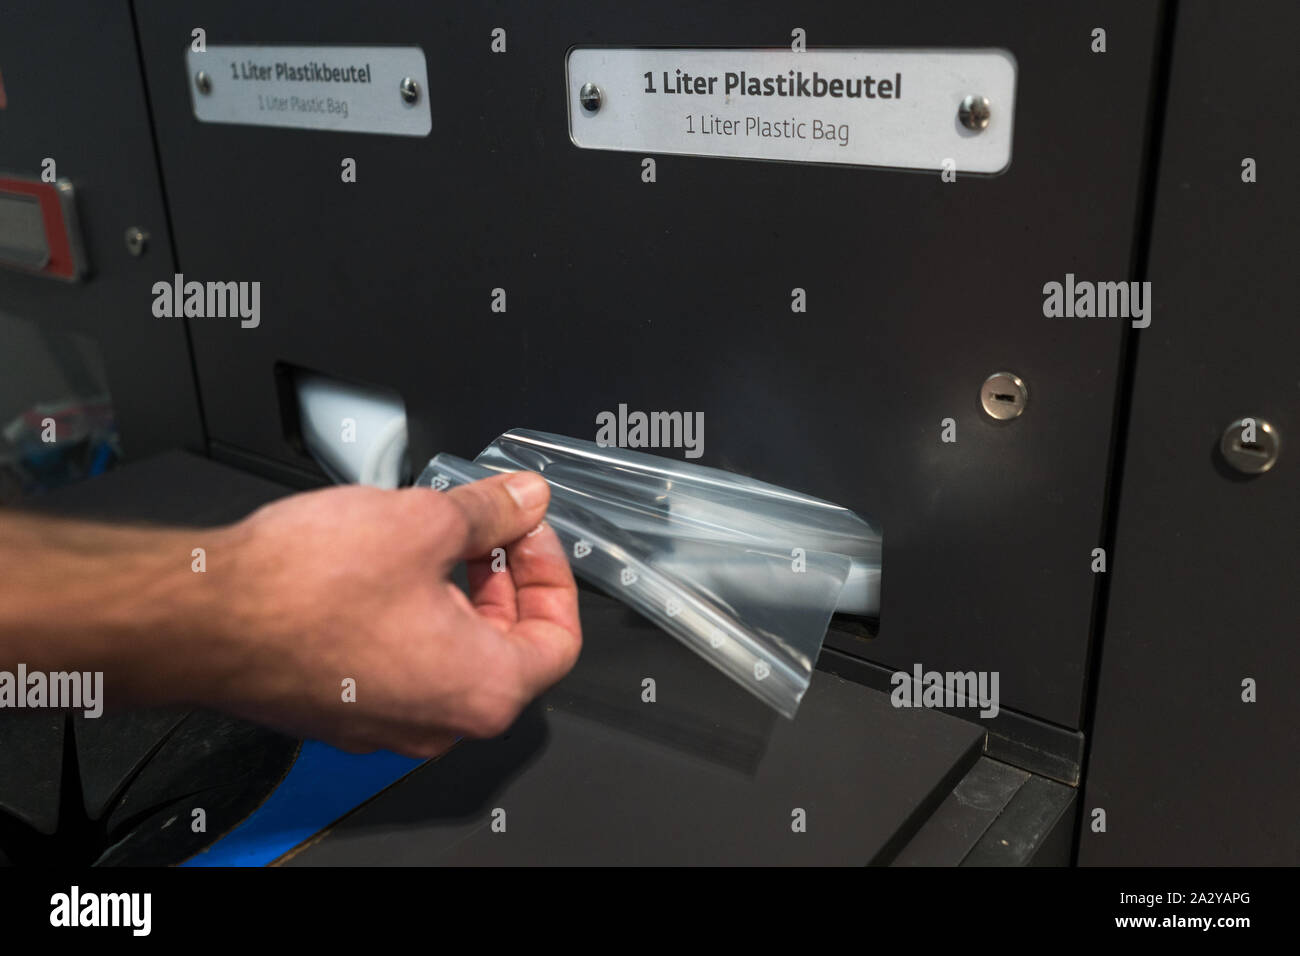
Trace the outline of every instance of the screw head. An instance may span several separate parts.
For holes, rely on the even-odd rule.
[[[988,377],[982,385],[980,397],[983,410],[994,420],[1010,420],[1018,417],[1024,412],[1028,398],[1027,389],[1022,379],[1011,372],[998,372]]]
[[[210,76],[204,71],[200,70],[195,75],[194,80],[196,88],[201,95],[209,95],[212,89],[212,84]]]
[[[588,82],[583,85],[579,92],[579,100],[580,104],[585,111],[589,113],[595,113],[600,109],[602,102],[602,93],[600,89],[596,84]]]
[[[1256,418],[1243,418],[1235,421],[1229,425],[1223,434],[1220,444],[1220,452],[1229,465],[1242,474],[1253,475],[1261,474],[1271,469],[1277,461],[1280,447],[1280,437],[1274,426],[1265,420]]]
[[[418,82],[413,78],[408,76],[403,78],[400,83],[400,94],[403,101],[408,105],[412,105],[418,101],[420,96],[420,88]]]
[[[990,122],[991,112],[990,102],[986,97],[980,96],[968,95],[961,102],[958,112],[958,120],[968,129],[978,132],[986,129]]]
[[[149,237],[149,233],[138,227],[129,227],[125,233],[125,242],[128,252],[135,257],[139,257],[143,255],[147,247]]]

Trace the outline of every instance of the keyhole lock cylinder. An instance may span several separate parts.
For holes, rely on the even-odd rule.
[[[1024,381],[1015,374],[1008,372],[998,372],[988,377],[983,384],[980,397],[983,410],[994,420],[1009,420],[1019,417],[1024,411],[1027,404],[1028,394]]]
[[[1220,444],[1220,451],[1227,463],[1237,471],[1249,475],[1261,474],[1270,470],[1277,461],[1280,445],[1278,432],[1272,424],[1262,419],[1244,418],[1232,422],[1224,432]]]

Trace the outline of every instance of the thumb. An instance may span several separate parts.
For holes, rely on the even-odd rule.
[[[496,476],[457,487],[446,493],[446,497],[459,511],[464,521],[464,536],[455,543],[454,558],[471,559],[481,557],[495,547],[516,541],[534,529],[543,519],[550,497],[549,485],[539,474],[523,471],[506,475]]]

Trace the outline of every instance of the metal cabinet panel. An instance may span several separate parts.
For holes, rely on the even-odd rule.
[[[1300,831],[1294,816],[1300,788],[1300,663],[1296,576],[1300,561],[1300,343],[1294,299],[1300,195],[1291,165],[1300,148],[1291,99],[1300,8],[1286,2],[1234,7],[1198,1],[1179,5],[1149,269],[1158,308],[1151,327],[1140,332],[1117,535],[1082,819],[1079,860],[1088,864],[1300,864]],[[1225,466],[1217,447],[1226,426],[1245,415],[1269,420],[1282,436],[1280,457],[1271,471],[1249,479]],[[1245,158],[1256,160],[1258,182],[1242,182]],[[1257,681],[1257,703],[1243,702],[1243,680]],[[1106,810],[1106,833],[1092,832],[1093,810]]]
[[[0,172],[38,178],[45,158],[53,158],[57,175],[73,183],[81,233],[91,271],[84,281],[72,283],[0,268],[0,311],[32,322],[41,336],[74,333],[91,339],[102,357],[126,457],[137,458],[178,446],[202,450],[204,441],[185,324],[153,315],[152,283],[174,275],[169,233],[129,4],[124,0],[67,3],[56,9],[40,0],[6,0],[0,25],[0,74],[5,92],[0,113]],[[129,226],[145,229],[150,237],[142,257],[129,254],[124,236]]]
[[[293,4],[140,0],[137,15],[181,261],[188,278],[262,282],[262,320],[255,330],[221,318],[192,320],[198,375],[213,439],[280,462],[296,461],[282,431],[273,367],[281,361],[394,388],[406,399],[416,460],[441,450],[472,455],[501,431],[517,425],[594,438],[597,413],[618,408],[704,412],[704,462],[840,501],[884,524],[886,575],[880,633],[861,653],[888,666],[999,671],[1003,706],[1078,728],[1094,581],[1088,555],[1098,543],[1122,323],[1043,318],[1043,284],[1066,275],[1122,281],[1131,261],[1158,7],[1144,4],[1024,5],[705,3],[676,6],[501,3],[429,7],[396,2]],[[945,183],[935,174],[661,155],[655,184],[642,183],[639,155],[577,150],[568,137],[564,59],[572,44],[772,46],[784,43],[798,25],[813,45],[1006,47],[1020,64],[1013,162],[1003,175]],[[419,44],[428,58],[434,123],[427,139],[207,124],[194,119],[184,55],[196,26],[214,43]],[[978,397],[985,377],[1004,368],[1023,376],[1032,395],[1025,415],[1010,424],[985,418]],[[1108,29],[1109,52],[1091,53],[1091,30]],[[807,290],[808,313],[791,313],[791,289]],[[507,52],[490,52],[492,28],[507,29]],[[357,183],[340,182],[344,157],[357,160]],[[943,419],[956,419],[958,442],[940,442]],[[494,288],[507,290],[507,312],[489,311]]]

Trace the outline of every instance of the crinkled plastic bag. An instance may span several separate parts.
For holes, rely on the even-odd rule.
[[[426,467],[415,484],[441,490],[502,472],[531,469],[547,479],[553,494],[546,518],[564,545],[575,574],[640,612],[786,717],[793,717],[805,692],[831,616],[837,609],[874,617],[879,608],[881,532],[848,509],[815,498],[724,471],[543,432],[513,429],[492,442],[473,462],[439,453]]]

